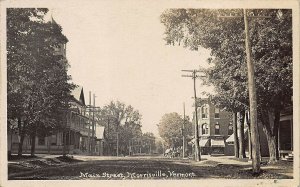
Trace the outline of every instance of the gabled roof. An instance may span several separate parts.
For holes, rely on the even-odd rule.
[[[84,95],[83,88],[82,86],[78,86],[72,90],[71,94],[77,102],[79,102],[84,105],[85,105],[85,100]]]

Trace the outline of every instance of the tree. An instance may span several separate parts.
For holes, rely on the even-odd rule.
[[[161,16],[161,20],[165,27],[165,39],[168,44],[178,44],[196,51],[200,46],[211,50],[211,54],[213,58],[210,62],[213,66],[205,71],[208,76],[206,83],[214,85],[217,95],[232,103],[239,101],[248,105],[248,97],[246,61],[244,42],[244,23],[242,17],[242,10],[238,9],[227,10],[189,9],[171,9],[165,11]],[[292,86],[292,10],[256,9],[250,10],[250,14],[271,16],[271,19],[259,19],[249,22],[249,31],[252,45],[251,49],[255,66],[255,83],[257,88],[258,118],[267,137],[270,155],[269,162],[275,162],[278,158],[277,136],[280,112],[285,106],[291,104]],[[242,18],[224,20],[218,17],[221,15],[236,15]]]
[[[119,101],[111,101],[109,104],[103,107],[97,117],[102,125],[106,127],[106,136],[108,139],[109,143],[116,145],[117,147],[115,154],[118,155],[120,150],[120,154],[128,154],[129,146],[129,141],[134,138],[140,137],[142,136],[141,125],[141,115],[138,110],[134,110],[134,108],[130,105],[127,106],[123,103]],[[118,136],[119,133],[123,136]],[[113,152],[112,150],[109,151]]]
[[[34,155],[35,149],[35,136],[49,134],[55,128],[59,128],[63,118],[62,111],[68,110],[68,102],[71,97],[70,93],[74,86],[70,81],[71,77],[67,75],[67,71],[68,63],[63,60],[62,56],[55,54],[55,50],[62,43],[68,42],[66,38],[61,32],[61,27],[55,23],[44,23],[43,16],[47,13],[48,9],[33,9],[13,8],[7,10],[7,60],[8,72],[8,119],[18,119],[18,123],[19,133],[21,137],[18,154],[22,155],[22,147],[25,135],[30,135],[32,142],[31,154]]]
[[[239,158],[239,144],[238,139],[237,124],[237,113],[233,113],[233,125],[234,141],[234,145],[235,157],[238,158]]]
[[[152,154],[156,148],[155,139],[155,138],[154,134],[150,132],[145,132],[147,133],[143,133],[142,137],[143,147],[143,152],[147,154]]]
[[[163,140],[160,139],[156,141],[156,149],[158,150],[156,150],[158,154],[164,154],[164,145]]]
[[[182,127],[184,120],[178,113],[174,112],[172,113],[164,114],[162,117],[158,126],[159,133],[160,137],[164,140],[169,147],[177,147],[182,145]],[[188,138],[188,136],[192,136],[193,131],[193,127],[191,122],[190,122],[188,118],[187,117],[185,124],[185,134]]]
[[[243,111],[239,112],[238,113],[238,123],[240,128],[239,129],[239,158],[246,158],[245,151],[245,150],[244,129],[245,112]],[[250,130],[249,128],[248,130]]]

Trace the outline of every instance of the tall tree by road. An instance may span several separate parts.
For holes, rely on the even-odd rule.
[[[178,113],[174,112],[172,113],[164,114],[162,117],[158,126],[158,129],[160,137],[166,142],[167,146],[172,147],[182,146],[182,125],[184,121],[183,117],[181,117]],[[185,125],[185,132],[184,132],[186,137],[191,138],[193,134],[193,126],[191,122],[190,122],[188,118],[186,118]]]
[[[208,78],[208,83],[214,85],[217,94],[229,100],[241,101],[249,106],[248,95],[246,61],[244,39],[245,41],[243,13],[241,9],[224,10],[192,9],[171,9],[165,11],[161,16],[161,20],[165,27],[165,39],[167,43],[171,45],[178,44],[193,50],[198,50],[199,47],[210,49],[213,60],[210,61],[212,67],[206,71]],[[262,10],[257,9],[251,10],[249,14],[271,16],[271,19],[258,19],[254,21],[249,21],[249,32],[251,40],[251,44],[252,57],[255,64],[255,82],[257,90],[258,118],[262,125],[267,138],[270,157],[268,162],[275,162],[278,158],[278,147],[277,140],[280,111],[287,105],[291,105],[292,87],[292,11],[287,9],[282,10],[266,9]],[[225,21],[218,16],[230,14],[240,16],[240,19],[230,19]]]
[[[49,135],[53,129],[60,128],[63,119],[62,112],[68,109],[68,102],[71,97],[70,92],[75,86],[67,81],[71,80],[67,73],[68,62],[62,60],[62,56],[55,55],[55,49],[59,46],[61,42],[67,42],[67,38],[61,33],[61,28],[58,24],[45,23],[43,18],[49,9],[17,8],[11,8],[7,10],[7,64],[8,84],[8,119],[18,119],[19,123],[18,128],[21,139],[18,154],[22,155],[22,146],[25,136],[28,135],[32,138],[32,144],[31,154],[34,155],[35,149],[35,137],[38,135]]]
[[[112,101],[107,105],[106,105],[101,109],[99,114],[98,114],[97,118],[102,125],[105,126],[106,131],[106,136],[108,140],[116,149],[110,150],[113,151],[115,155],[120,154],[128,154],[129,143],[131,139],[140,137],[142,136],[141,123],[141,115],[138,110],[136,110],[130,105],[127,106],[123,103],[119,101]],[[120,135],[118,137],[117,133]]]

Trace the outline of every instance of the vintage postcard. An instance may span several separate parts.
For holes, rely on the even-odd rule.
[[[63,186],[67,185],[114,186],[299,186],[299,4],[297,0],[283,1],[268,0],[262,1],[208,1],[204,0],[176,1],[119,0],[57,1],[8,1],[1,1],[1,139],[1,186]]]

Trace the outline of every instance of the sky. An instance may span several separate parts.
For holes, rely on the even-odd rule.
[[[159,18],[165,7],[159,6],[151,2],[144,6],[137,1],[120,1],[117,3],[112,3],[115,1],[90,1],[93,3],[76,4],[59,8],[50,8],[52,15],[56,22],[62,26],[63,32],[69,40],[67,44],[67,58],[70,65],[69,73],[72,77],[73,83],[83,86],[86,102],[88,104],[88,92],[90,91],[96,95],[96,105],[101,107],[107,104],[112,100],[119,100],[127,105],[131,105],[142,114],[142,128],[143,132],[152,132],[158,136],[157,126],[162,116],[167,113],[176,112],[183,115],[183,102],[186,106],[186,114],[191,116],[193,110],[192,106],[193,100],[193,82],[191,78],[180,77],[184,73],[180,71],[183,69],[198,69],[200,65],[206,67],[206,60],[209,56],[209,51],[204,49],[197,51],[191,51],[181,46],[168,46],[163,39],[164,35],[164,27]],[[197,83],[197,95],[212,88],[200,87],[200,79]]]

